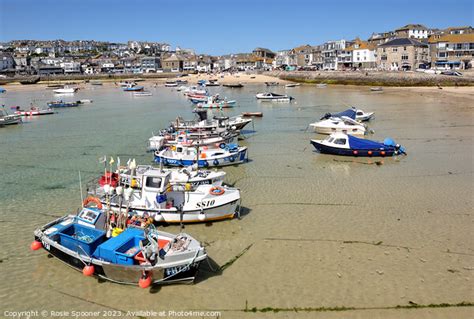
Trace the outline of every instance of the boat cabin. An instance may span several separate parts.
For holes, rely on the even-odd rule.
[[[324,140],[322,141],[325,145],[334,147],[341,148],[349,149],[350,147],[347,134],[342,133],[334,133],[329,136]]]

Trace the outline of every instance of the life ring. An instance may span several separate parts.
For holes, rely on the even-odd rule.
[[[212,187],[209,192],[211,195],[218,196],[223,195],[225,193],[225,189],[219,186],[214,186],[216,187]]]
[[[97,197],[89,196],[83,202],[83,207],[87,207],[89,203],[95,203],[98,209],[102,209],[102,204],[98,198]]]

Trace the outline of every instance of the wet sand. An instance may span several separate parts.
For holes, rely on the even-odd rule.
[[[264,85],[254,84],[239,90],[213,89],[238,100],[239,107],[230,111],[230,115],[246,111],[264,111],[264,118],[255,120],[256,133],[243,142],[249,149],[251,161],[245,165],[225,168],[228,181],[241,189],[245,211],[242,219],[203,225],[189,225],[184,229],[206,245],[214,269],[231,262],[223,272],[215,272],[205,264],[195,285],[162,287],[149,290],[98,282],[68,268],[55,259],[49,259],[44,251],[31,253],[28,249],[34,228],[78,206],[77,170],[91,178],[101,170],[96,159],[103,154],[137,157],[139,163],[149,163],[151,155],[144,152],[144,142],[154,128],[162,127],[177,114],[189,114],[190,106],[172,89],[157,88],[151,100],[127,99],[122,106],[114,88],[84,89],[80,98],[91,98],[96,102],[87,109],[63,111],[57,119],[53,118],[6,130],[0,129],[2,135],[0,161],[3,167],[0,176],[7,186],[0,194],[2,200],[0,234],[2,244],[0,273],[2,310],[46,309],[51,310],[203,310],[220,311],[223,318],[470,318],[473,307],[395,309],[400,306],[473,302],[474,243],[472,238],[474,197],[474,130],[472,93],[462,88],[446,90],[417,88],[390,88],[381,93],[371,93],[367,87],[332,87],[323,90],[308,86],[291,89],[275,88],[278,93],[287,92],[297,98],[293,104],[257,104],[252,95],[265,89]],[[306,130],[307,125],[328,111],[342,110],[347,105],[357,105],[376,113],[376,119],[368,126],[375,131],[374,140],[390,136],[407,148],[408,157],[379,159],[343,158],[315,153],[308,141],[317,135]],[[20,90],[4,101],[9,105],[36,92]],[[268,308],[269,312],[244,312],[255,307],[257,311]],[[345,311],[327,311],[338,307],[351,308]],[[171,225],[165,231],[176,232],[180,229]],[[126,130],[116,126],[121,121],[127,123]]]

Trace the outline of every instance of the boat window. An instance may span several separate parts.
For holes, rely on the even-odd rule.
[[[335,138],[331,137],[328,139],[328,142],[332,143],[334,139]]]
[[[345,145],[346,141],[346,139],[342,138],[338,138],[340,139],[336,139],[334,142],[334,144],[341,145]]]
[[[157,177],[147,177],[146,182],[146,187],[157,188],[159,188],[161,185],[161,178]]]
[[[363,115],[363,113],[359,111],[360,112],[355,113],[358,115]]]
[[[180,147],[177,147],[176,150],[176,152],[180,153],[184,150]]]

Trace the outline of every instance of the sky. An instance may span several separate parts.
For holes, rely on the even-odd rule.
[[[192,48],[198,53],[219,55],[229,53],[250,52],[257,47],[265,47],[275,51],[294,47],[305,44],[316,45],[331,40],[360,38],[367,39],[372,33],[392,30],[410,23],[419,23],[432,28],[445,28],[451,26],[474,25],[473,0],[351,0],[328,0],[324,1],[308,0],[148,0],[0,0],[0,43],[16,39],[50,40],[54,39],[75,40],[95,40],[125,43],[129,40],[167,42],[173,47]]]

